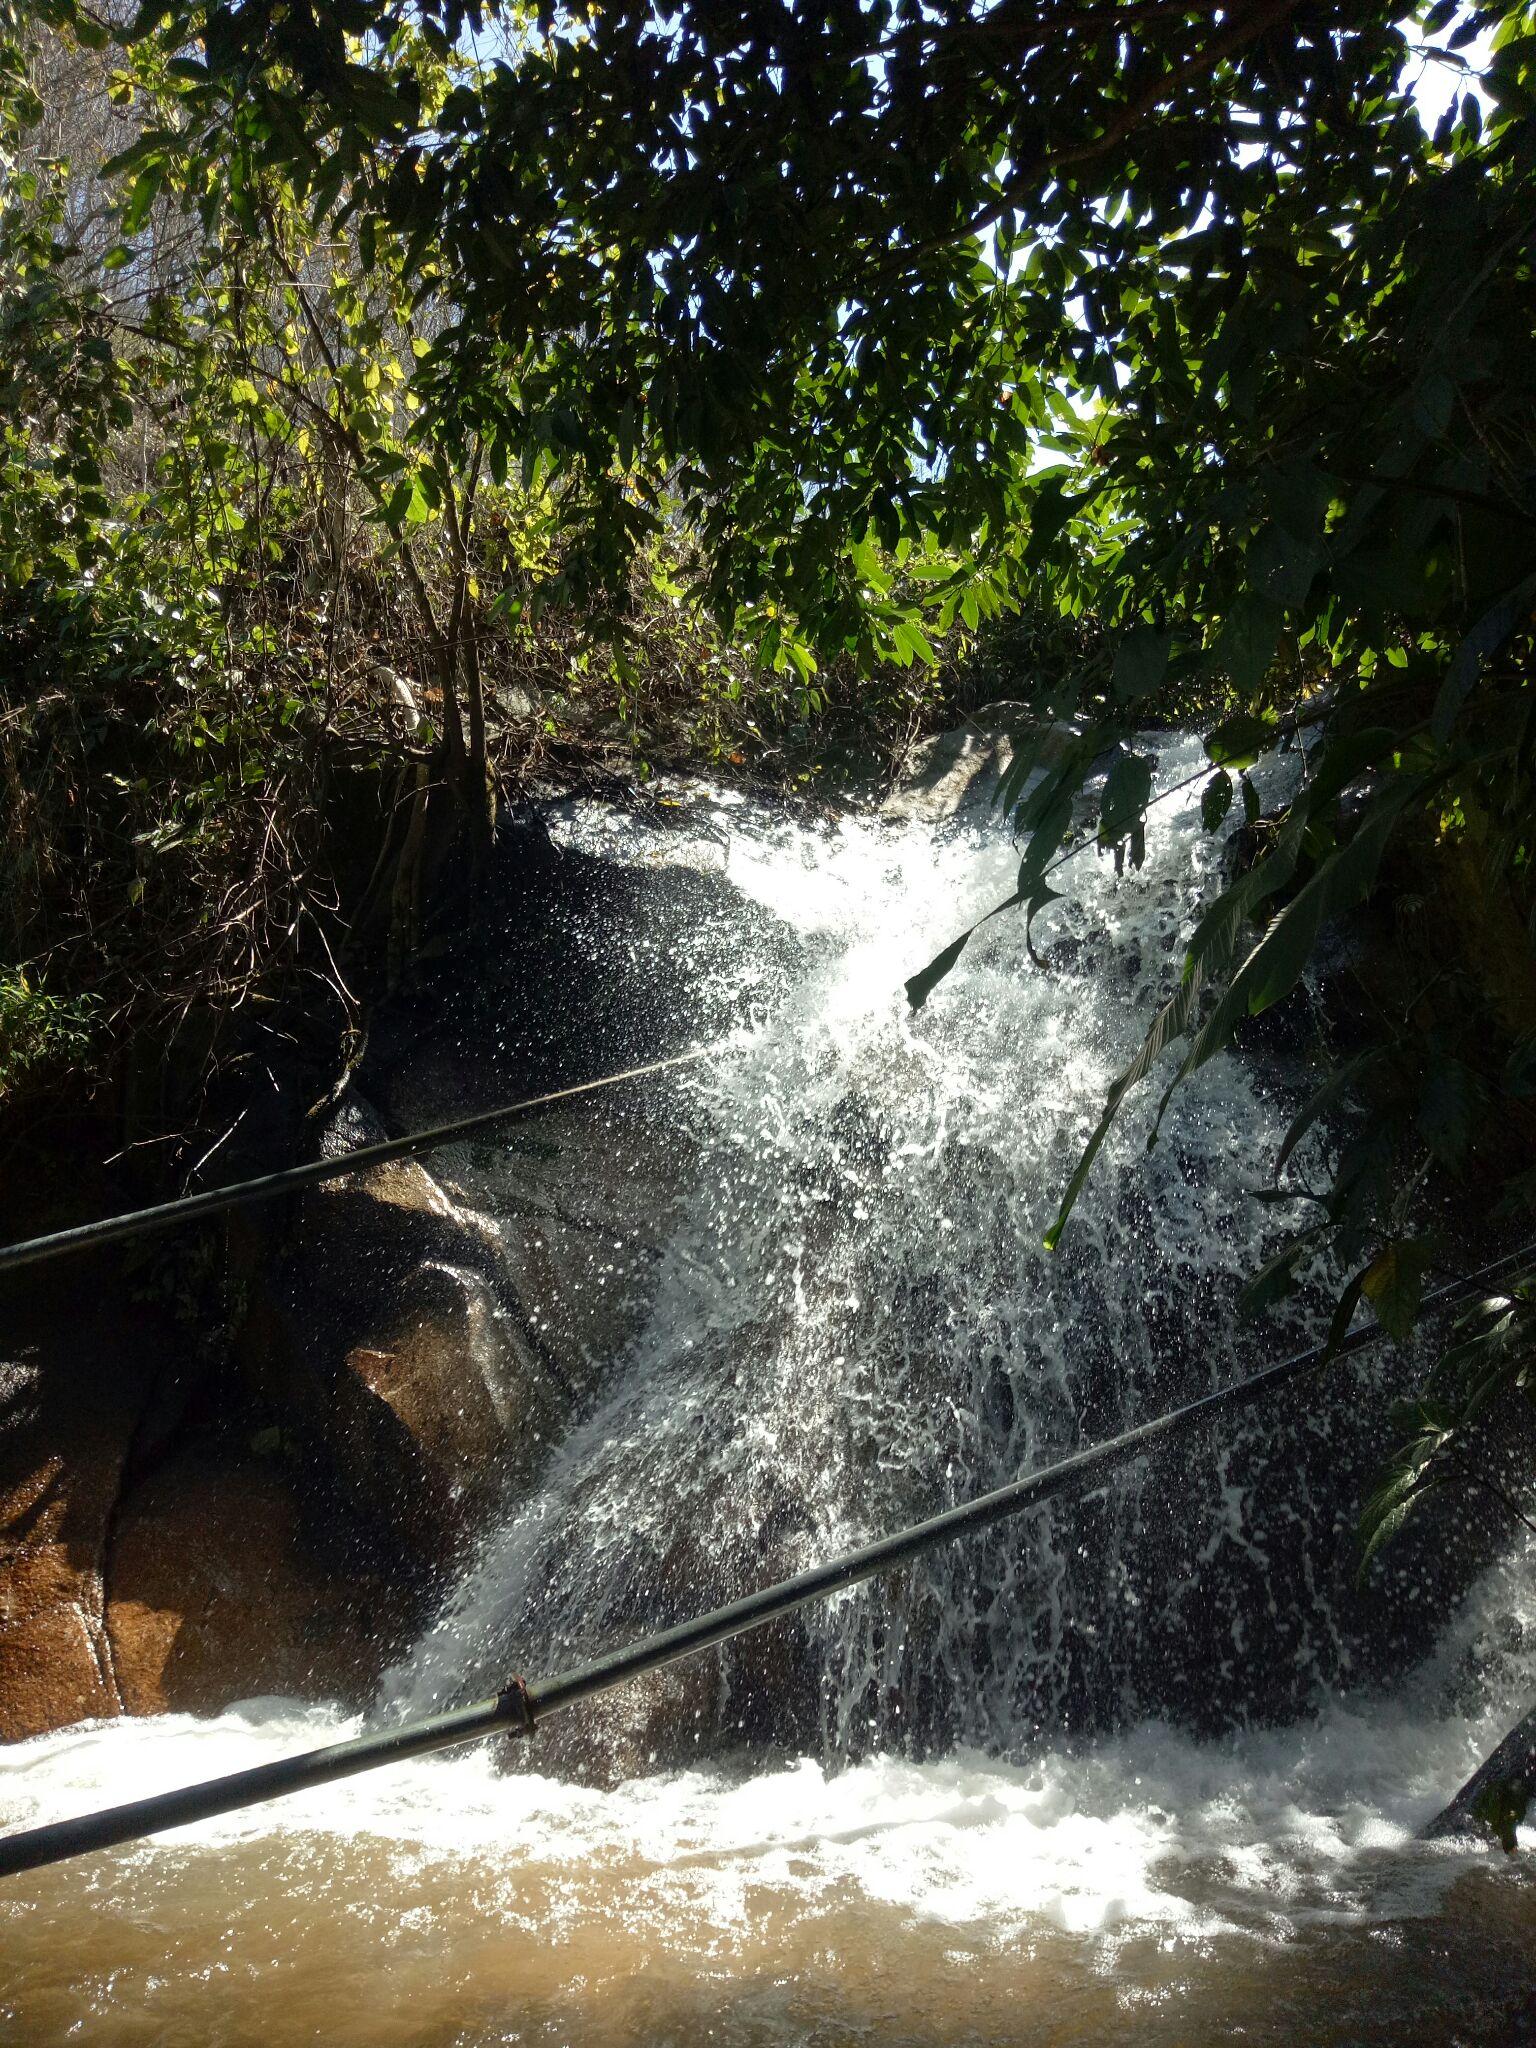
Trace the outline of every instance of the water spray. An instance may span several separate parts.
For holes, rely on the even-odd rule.
[[[0,1877],[12,1876],[491,1735],[530,1738],[540,1720],[893,1569],[938,1545],[1091,1488],[1119,1467],[1214,1418],[1250,1404],[1382,1336],[1380,1328],[1366,1324],[1341,1338],[1292,1355],[1226,1388],[1204,1395],[989,1493],[593,1661],[541,1684],[512,1679],[494,1697],[444,1713],[83,1816],[41,1825],[0,1838]],[[1503,1256],[1425,1296],[1424,1311],[1443,1310],[1475,1294],[1501,1273],[1536,1254],[1535,1243]]]

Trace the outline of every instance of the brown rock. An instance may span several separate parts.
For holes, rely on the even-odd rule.
[[[500,1297],[506,1277],[496,1228],[451,1198],[435,1178],[414,1162],[397,1162],[319,1190],[302,1204],[289,1255],[253,1312],[241,1343],[245,1373],[318,1467],[328,1472],[350,1511],[370,1524],[393,1554],[438,1565],[450,1557],[515,1485],[528,1481],[559,1426],[569,1395],[558,1364],[544,1358],[524,1319]]]
[[[84,1293],[66,1345],[12,1324],[11,1358],[0,1364],[0,1739],[17,1740],[78,1719],[115,1714],[123,1710],[103,1620],[103,1587],[121,1478],[149,1377],[121,1330],[92,1310]]]
[[[10,1357],[0,1361],[0,1740],[18,1740],[81,1720],[174,1708],[207,1712],[258,1692],[357,1698],[401,1643],[388,1621],[402,1606],[389,1589],[358,1575],[341,1551],[350,1527],[334,1501],[301,1502],[299,1474],[284,1460],[188,1439],[181,1421],[186,1363],[173,1328],[106,1275],[34,1290],[10,1311],[3,1329]]]
[[[598,1099],[554,1106],[514,1126],[507,1161],[476,1193],[504,1218],[500,1270],[501,1287],[517,1305],[519,1330],[543,1375],[577,1400],[596,1390],[646,1322],[660,1253],[669,1233],[669,1209],[690,1151],[673,1121],[631,1115],[615,1126],[610,1110]],[[474,1172],[453,1152],[437,1163],[451,1183],[461,1171],[474,1188]]]
[[[397,1646],[389,1622],[391,1606],[386,1589],[320,1553],[302,1517],[291,1470],[278,1460],[191,1448],[172,1457],[128,1497],[118,1520],[107,1612],[107,1632],[124,1710],[138,1715],[162,1711],[213,1712],[251,1695],[277,1693],[313,1698],[358,1700]]]
[[[338,1480],[359,1512],[385,1513],[403,1525],[417,1554],[431,1559],[450,1555],[459,1542],[514,1485],[528,1480],[557,1421],[552,1403],[506,1324],[487,1281],[471,1271],[425,1262],[407,1277],[398,1300],[383,1314],[372,1342],[351,1347],[336,1385],[329,1431]]]

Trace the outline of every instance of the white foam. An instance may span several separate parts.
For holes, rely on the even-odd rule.
[[[1063,951],[1051,972],[1032,960],[1016,910],[986,923],[924,1011],[909,1011],[903,981],[1014,888],[1018,853],[995,819],[946,831],[858,818],[810,828],[751,805],[681,812],[675,829],[578,808],[561,829],[575,843],[615,861],[712,865],[806,942],[793,964],[770,975],[754,922],[714,915],[703,934],[667,933],[689,973],[711,976],[721,1008],[756,1017],[733,1058],[690,1072],[679,1084],[697,1173],[668,1224],[648,1323],[626,1356],[606,1363],[604,1404],[562,1443],[534,1497],[487,1537],[476,1561],[387,1691],[406,1713],[481,1693],[510,1657],[550,1669],[634,1629],[636,1587],[663,1593],[684,1612],[947,1504],[1079,1443],[1084,1413],[1128,1422],[1239,1367],[1259,1341],[1232,1316],[1237,1291],[1277,1223],[1254,1203],[1233,1228],[1240,1188],[1260,1183],[1289,1116],[1235,1057],[1214,1058],[1179,1097],[1158,1154],[1144,1150],[1149,1102],[1138,1102],[1104,1148],[1059,1258],[1040,1244],[1078,1147],[1179,969],[1179,948],[1219,872],[1221,842],[1204,837],[1188,790],[1151,812],[1144,868],[1120,876],[1090,848],[1070,874],[1071,899],[1046,912],[1036,938]],[[1066,1719],[1073,1688],[1091,1687],[1100,1719],[1142,1706],[1125,1649],[1146,1631],[1142,1592],[1114,1581],[1120,1557],[1136,1557],[1141,1478],[1131,1473],[1116,1492],[1117,1529],[1086,1566],[1051,1517],[920,1562],[897,1589],[897,1625],[872,1601],[843,1601],[807,1618],[830,1674],[828,1742],[842,1753],[871,1732],[884,1738],[945,1673],[957,1698],[945,1728],[974,1744],[1006,1744],[1032,1721]],[[1215,1511],[1212,1549],[1259,1554],[1237,1469],[1217,1478],[1191,1517]],[[1172,790],[1200,767],[1198,741],[1160,743],[1159,786]],[[907,1651],[909,1615],[927,1616],[919,1649]],[[1329,1627],[1319,1612],[1301,1654]]]
[[[585,1873],[609,1895],[615,1882],[644,1886],[660,1913],[734,1924],[750,1887],[815,1908],[852,1893],[889,1912],[1004,1937],[1034,1924],[1093,1939],[1129,1927],[1160,1927],[1186,1936],[1239,1931],[1268,1936],[1276,1921],[1398,1918],[1435,1909],[1448,1882],[1486,1851],[1417,1843],[1413,1836],[1502,1732],[1513,1702],[1500,1692],[1469,1714],[1435,1710],[1444,1672],[1432,1665],[1404,1696],[1333,1705],[1313,1722],[1202,1744],[1154,1722],[1112,1739],[1010,1765],[972,1751],[922,1763],[884,1754],[839,1771],[807,1757],[751,1772],[706,1769],[656,1774],[603,1791],[529,1771],[500,1771],[494,1744],[400,1765],[213,1820],[124,1853],[144,1867],[172,1848],[205,1853],[238,1842],[307,1840],[345,1885],[348,1843],[383,1840],[400,1863],[484,1865],[512,1893],[529,1870],[566,1873],[578,1911]],[[356,1719],[291,1702],[258,1700],[209,1720],[185,1716],[81,1725],[0,1751],[0,1825],[10,1829],[209,1777],[357,1733]],[[1488,1578],[1458,1625],[1463,1640],[1505,1612],[1525,1573],[1515,1560]]]

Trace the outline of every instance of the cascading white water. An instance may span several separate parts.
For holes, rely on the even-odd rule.
[[[1519,1548],[1457,1600],[1407,1547],[1382,1600],[1350,1593],[1352,1470],[1369,1468],[1388,1353],[1331,1402],[1311,1399],[1128,1473],[1091,1500],[960,1546],[813,1614],[763,1656],[743,1644],[711,1683],[630,1699],[607,1738],[626,1781],[595,1790],[552,1765],[589,1727],[554,1728],[509,1772],[491,1746],[413,1765],[8,1885],[0,1895],[0,2042],[229,2044],[882,2043],[1528,2040],[1536,1891],[1519,1866],[1411,1837],[1536,1690],[1536,1608]],[[386,1686],[388,1713],[482,1692],[515,1666],[534,1676],[961,1497],[1273,1356],[1284,1333],[1237,1325],[1232,1302],[1260,1253],[1265,1214],[1242,1193],[1262,1180],[1289,1107],[1284,1063],[1218,1059],[1186,1091],[1150,1159],[1137,1113],[1108,1146],[1060,1254],[1039,1245],[1075,1151],[1170,979],[1219,853],[1179,798],[1154,812],[1144,870],[1118,879],[1089,854],[1037,932],[1038,969],[1015,916],[991,923],[924,1013],[907,1015],[901,980],[1012,883],[1013,852],[984,820],[945,832],[866,821],[810,830],[722,799],[670,834],[590,809],[569,814],[563,836],[612,860],[720,863],[740,891],[800,935],[795,967],[768,969],[745,918],[738,944],[699,941],[697,970],[726,978],[743,1020],[731,1053],[670,1098],[689,1161],[642,1336],[607,1369],[601,1393]],[[324,1741],[356,1725],[321,1708],[262,1701],[221,1716],[65,1730],[0,1755],[0,1825],[21,1825]],[[1199,760],[1180,742],[1159,763],[1165,787]],[[1450,1597],[1455,1613],[1431,1656],[1428,1625]]]
[[[475,1566],[388,1690],[406,1712],[485,1693],[510,1666],[544,1672],[927,1514],[1229,1378],[1274,1349],[1284,1332],[1235,1328],[1234,1299],[1272,1227],[1246,1191],[1263,1183],[1287,1118],[1285,1089],[1233,1055],[1213,1061],[1180,1096],[1150,1157],[1140,1103],[1107,1145],[1058,1254],[1040,1246],[1075,1155],[1157,1006],[1176,984],[1184,944],[1222,857],[1187,796],[1154,809],[1140,872],[1079,859],[1065,901],[1036,922],[1037,965],[1017,914],[991,922],[923,1013],[909,1015],[902,980],[1011,888],[1016,854],[987,813],[947,832],[859,819],[811,831],[729,804],[666,835],[602,811],[576,812],[566,836],[615,860],[706,860],[802,938],[801,962],[768,987],[750,925],[733,949],[711,930],[708,968],[749,1022],[732,1052],[679,1089],[677,1120],[695,1157],[642,1336],[610,1372],[608,1394],[561,1448],[542,1488],[487,1540]],[[958,1739],[1016,1752],[1041,1728],[1104,1727],[1191,1702],[1195,1722],[1297,1703],[1354,1657],[1319,1578],[1319,1546],[1336,1547],[1331,1517],[1313,1528],[1314,1459],[1287,1447],[1284,1497],[1255,1512],[1276,1438],[1263,1419],[1225,1435],[1215,1451],[1132,1472],[1101,1496],[931,1556],[890,1587],[852,1594],[806,1621],[812,1643],[791,1684],[820,1686],[826,1748],[836,1755],[899,1739],[940,1748]],[[759,1652],[747,1646],[710,1714],[763,1727]],[[1166,790],[1199,766],[1197,742],[1166,746],[1158,775]],[[1210,1629],[1213,1597],[1231,1605],[1231,1627]]]

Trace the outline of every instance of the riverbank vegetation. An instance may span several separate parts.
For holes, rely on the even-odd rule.
[[[1077,829],[1134,868],[1153,769],[1136,736],[1156,716],[1208,727],[1207,827],[1245,812],[1247,860],[1193,934],[1182,987],[1110,1099],[1048,1234],[1054,1244],[1113,1117],[1156,1119],[1156,1099],[1299,986],[1325,933],[1387,877],[1393,926],[1262,1193],[1295,1227],[1249,1293],[1260,1310],[1307,1276],[1334,1275],[1339,1329],[1363,1301],[1396,1339],[1412,1334],[1427,1278],[1496,1228],[1528,1235],[1536,1172],[1532,616],[1536,601],[1536,22],[1527,6],[1247,0],[1238,5],[832,6],[485,8],[449,0],[96,7],[53,0],[4,17],[0,222],[0,773],[6,786],[2,1085],[175,1042],[194,1080],[303,1016],[340,1046],[494,830],[496,806],[549,771],[633,775],[676,760],[792,782],[837,764],[869,781],[955,706],[1008,633],[1032,646],[1004,692],[1025,704],[1005,803],[1021,841],[1018,914],[1049,904],[1048,867]],[[1478,1431],[1495,1398],[1527,1386],[1529,1307],[1517,1283],[1444,1356],[1369,1523],[1375,1541],[1427,1490],[1479,1476]],[[1077,736],[1032,785],[1032,733],[1065,718]],[[914,1003],[937,999],[961,940],[910,985]]]
[[[419,379],[449,316],[442,290],[414,291],[396,244],[355,221],[317,220],[292,182],[268,175],[248,208],[209,191],[213,165],[165,167],[143,144],[178,132],[185,81],[158,42],[115,48],[88,18],[51,33],[16,19],[4,79],[6,178],[0,205],[0,393],[6,421],[0,483],[0,773],[5,777],[0,1098],[20,1125],[58,1089],[101,1088],[130,1141],[198,1143],[203,1088],[268,1035],[307,1031],[319,1069],[345,1048],[369,995],[399,971],[505,801],[555,780],[640,789],[656,767],[687,765],[809,789],[830,766],[875,784],[924,723],[943,722],[956,680],[908,657],[875,686],[846,659],[813,671],[760,652],[684,600],[697,545],[681,523],[651,533],[599,604],[566,590],[561,494],[544,467],[513,473],[495,445],[447,446],[424,425]]]

